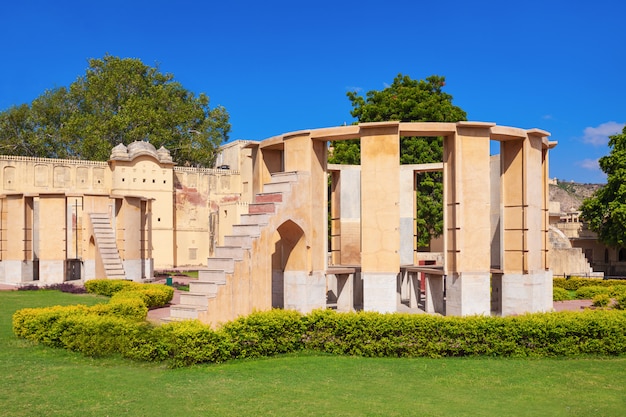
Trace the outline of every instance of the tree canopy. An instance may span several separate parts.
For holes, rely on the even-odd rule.
[[[459,107],[452,104],[452,96],[442,91],[445,84],[445,77],[434,75],[428,77],[424,80],[414,80],[406,75],[398,74],[391,85],[382,90],[369,90],[364,97],[354,92],[347,92],[353,108],[350,114],[360,122],[398,121],[405,122],[454,122],[466,120],[466,112]],[[417,222],[418,246],[423,247],[428,246],[432,237],[440,236],[443,231],[443,189],[441,173],[424,173],[419,176],[417,191]],[[443,158],[443,138],[406,137],[401,139],[400,164],[411,164],[441,162]],[[358,141],[339,141],[333,143],[333,152],[328,162],[342,164],[360,164],[360,153]]]
[[[599,240],[608,246],[615,247],[626,247],[626,126],[620,134],[610,136],[609,145],[611,149],[609,155],[600,158],[599,165],[603,172],[607,174],[607,184],[595,192],[593,196],[584,201],[581,208],[582,212],[581,216],[591,230],[597,233]]]
[[[31,103],[12,107],[0,114],[0,154],[11,155],[97,160],[107,160],[113,147],[120,143],[127,145],[134,141],[147,139],[156,147],[164,146],[170,151],[173,158],[179,165],[212,166],[217,148],[222,142],[227,140],[230,129],[229,115],[223,107],[210,108],[208,96],[202,93],[197,96],[175,81],[173,75],[161,73],[158,67],[151,67],[134,58],[121,58],[107,55],[100,59],[90,59],[87,71],[68,87],[61,87],[46,91]]]

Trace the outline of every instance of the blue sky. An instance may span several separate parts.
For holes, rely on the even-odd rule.
[[[382,90],[400,72],[417,80],[434,74],[446,76],[445,91],[454,97],[454,103],[466,111],[469,120],[488,121],[507,126],[544,129],[551,133],[551,140],[560,142],[550,155],[550,177],[581,182],[604,182],[605,176],[597,167],[597,159],[608,153],[607,135],[619,132],[626,121],[626,4],[623,0],[569,1],[403,1],[235,1],[109,1],[105,2],[24,0],[0,5],[0,111],[24,103],[29,103],[47,89],[68,85],[86,72],[88,59],[111,55],[137,58],[173,75],[188,90],[209,95],[212,105],[222,105],[230,112],[232,127],[231,139],[262,139],[290,131],[341,125],[352,122],[346,91]]]

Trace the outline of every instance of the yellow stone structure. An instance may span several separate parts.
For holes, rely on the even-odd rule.
[[[412,123],[386,122],[293,132],[248,145],[252,150],[254,200],[241,222],[216,250],[217,256],[208,260],[207,270],[201,271],[199,280],[172,310],[172,318],[197,318],[214,325],[251,312],[276,307],[297,309],[304,312],[333,305],[339,310],[361,309],[391,313],[421,306],[425,311],[452,315],[493,314],[505,315],[548,310],[552,309],[552,275],[549,269],[548,246],[548,150],[556,144],[548,141],[549,133],[536,129],[527,130],[477,122],[441,123]],[[444,239],[440,265],[420,266],[414,235],[415,174],[436,169],[444,173]],[[399,160],[400,139],[407,136],[444,137],[444,159],[441,164],[402,166]],[[328,142],[359,138],[361,145],[361,167],[345,167],[327,164]],[[501,154],[496,165],[490,151],[492,142],[499,146]],[[420,288],[425,286],[423,300]],[[329,174],[332,182],[328,193]]]
[[[341,311],[357,309],[384,312],[415,310],[452,315],[494,314],[507,315],[552,309],[552,280],[548,252],[548,152],[554,145],[546,131],[522,129],[481,122],[435,123],[381,122],[294,132],[259,141],[227,144],[218,156],[217,169],[175,167],[167,150],[142,142],[114,148],[108,163],[0,157],[0,172],[2,176],[0,281],[17,283],[65,281],[78,268],[80,279],[121,276],[135,280],[150,279],[153,270],[199,265],[199,277],[181,297],[181,303],[171,308],[172,319],[197,318],[213,325],[259,310],[286,308],[304,311],[332,306]],[[444,184],[444,233],[440,253],[424,254],[415,246],[416,176],[425,171],[442,171]],[[443,137],[443,162],[434,164],[400,165],[401,137]],[[361,142],[361,166],[340,166],[327,164],[330,141],[357,139]],[[117,259],[109,259],[107,252],[117,252]],[[500,156],[490,155],[495,143]]]
[[[240,177],[239,162],[246,152],[239,152],[245,142],[228,145],[237,149],[236,157],[227,149],[224,156],[233,163],[233,169],[210,169],[175,167],[169,152],[163,148],[157,150],[147,142],[134,142],[127,147],[121,144],[114,148],[108,162],[0,156],[0,282],[19,285],[60,283],[66,281],[100,278],[122,278],[140,281],[152,278],[154,269],[171,269],[177,267],[199,267],[206,264],[206,259],[219,242],[219,227],[227,230],[247,207]]]

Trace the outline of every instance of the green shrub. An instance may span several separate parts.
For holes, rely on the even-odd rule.
[[[618,354],[626,352],[626,335],[624,330],[626,315],[602,311],[532,314],[515,317],[443,317],[424,315],[383,315],[375,313],[357,313],[339,314],[327,311],[316,311],[307,316],[309,330],[305,337],[305,348],[324,352],[368,356],[427,356],[431,357],[487,355],[492,356],[568,356],[584,354]]]
[[[576,299],[591,299],[597,295],[604,294],[608,295],[611,287],[597,286],[583,286],[576,290]]]
[[[564,301],[569,300],[571,299],[570,292],[567,290],[563,288],[559,287],[554,287],[553,290],[553,301]]]
[[[65,348],[82,353],[89,356],[105,356],[117,353],[124,353],[127,349],[129,342],[149,324],[128,320],[122,317],[109,315],[105,316],[95,315],[72,315],[64,319],[66,324],[64,332],[61,335],[60,340]]]
[[[113,296],[108,304],[97,305],[92,307],[93,311],[99,315],[111,315],[135,321],[142,321],[146,319],[148,311],[148,308],[140,295],[129,291],[130,292],[120,292]]]
[[[153,308],[162,307],[168,304],[172,300],[174,293],[174,289],[166,285],[158,284],[145,284],[139,289],[135,291],[141,292],[144,298],[144,301],[149,308]]]
[[[171,367],[178,367],[207,362],[212,363],[216,363],[223,362],[231,358],[232,344],[222,331],[214,331],[210,327],[195,320],[187,320],[189,321],[176,322],[164,325],[158,332],[167,347]]]
[[[610,287],[609,288],[609,296],[616,298],[622,295],[626,295],[626,285],[615,285]]]
[[[124,290],[128,290],[135,289],[141,286],[142,284],[131,281],[118,279],[96,279],[94,280],[90,280],[85,282],[85,288],[87,292],[110,297],[114,294],[120,291]]]
[[[302,339],[306,329],[303,322],[301,313],[291,310],[274,309],[270,311],[253,313],[245,317],[241,317],[224,325],[220,330],[232,343],[232,349],[231,354],[233,358],[248,358],[265,356],[296,351],[301,349],[303,345]]]
[[[111,297],[115,296],[128,297],[141,297],[148,308],[162,307],[166,305],[172,300],[174,292],[173,288],[160,284],[143,284],[125,280],[120,280],[98,279],[85,282],[85,287],[88,292]],[[121,293],[131,293],[132,295],[126,295],[122,296]]]
[[[67,326],[65,319],[71,316],[85,315],[90,313],[90,308],[83,305],[76,305],[74,306],[57,306],[42,308],[30,308],[18,310],[12,317],[12,323],[13,331],[16,336],[20,337],[49,346],[56,347],[64,347],[60,339],[62,334]]]
[[[592,299],[592,305],[598,307],[607,307],[609,304],[611,300],[610,296],[607,294],[596,294]]]
[[[619,310],[626,310],[626,294],[622,294],[617,297],[615,302],[614,307],[615,308]]]
[[[13,317],[13,330],[17,336],[50,346],[67,348],[97,357],[117,353],[136,360],[167,361],[175,367],[207,362],[221,362],[235,358],[253,358],[308,349],[321,352],[374,357],[422,357],[475,356],[545,357],[588,355],[617,355],[626,353],[626,311],[614,310],[530,314],[512,317],[473,316],[467,317],[444,317],[431,315],[385,314],[370,312],[339,313],[329,310],[316,310],[305,316],[293,311],[281,310],[254,313],[231,322],[216,331],[197,321],[176,322],[156,327],[138,319],[138,311],[146,312],[143,300],[137,296],[128,298],[120,295],[112,298],[109,304],[90,307],[76,306],[18,310]],[[626,295],[618,299],[618,308],[626,308]]]

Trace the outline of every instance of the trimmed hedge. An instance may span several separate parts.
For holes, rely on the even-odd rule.
[[[19,337],[46,345],[78,351],[90,356],[102,356],[116,353],[131,359],[147,361],[168,361],[172,368],[200,363],[218,363],[233,359],[256,358],[308,349],[325,353],[377,357],[515,356],[522,357],[571,356],[594,354],[607,355],[621,355],[626,353],[626,293],[625,285],[582,285],[616,280],[570,279],[578,297],[596,297],[600,305],[610,297],[616,297],[615,310],[530,314],[514,317],[473,316],[469,317],[445,317],[430,315],[384,314],[369,312],[337,313],[331,310],[317,310],[307,315],[290,310],[274,310],[255,313],[227,323],[217,331],[197,321],[176,322],[161,326],[154,326],[145,322],[148,308],[166,304],[173,297],[173,289],[167,286],[119,280],[91,280],[85,286],[89,292],[112,296],[109,303],[87,307],[82,305],[18,310],[13,317],[13,331]],[[569,291],[562,282],[555,280],[555,297],[569,297]]]
[[[127,280],[115,279],[95,279],[93,280],[89,280],[85,282],[85,288],[89,294],[90,293],[111,297],[112,296],[119,291],[136,289],[142,286],[143,284]]]
[[[287,310],[260,312],[233,321],[216,330],[195,321],[176,322],[161,326],[155,326],[135,320],[102,313],[101,307],[70,306],[20,310],[12,317],[15,335],[43,344],[75,350],[94,357],[116,353],[128,358],[147,361],[168,361],[172,368],[200,363],[215,363],[235,359],[252,358],[299,351],[304,349],[335,354],[375,357],[432,357],[465,356],[546,357],[588,355],[622,355],[626,353],[626,311],[616,310],[530,314],[514,317],[445,317],[429,315],[385,314],[369,312],[339,313],[329,310],[318,310],[306,315]]]
[[[564,301],[571,300],[572,298],[569,291],[563,288],[557,287],[553,287],[553,301]]]
[[[85,288],[87,292],[114,298],[118,297],[129,298],[137,297],[142,299],[148,308],[153,308],[165,306],[172,300],[174,293],[173,288],[162,284],[144,284],[126,280],[97,279],[95,280],[90,280],[85,283]]]
[[[553,287],[556,288],[556,287],[561,288],[572,291],[575,291],[582,287],[591,286],[602,286],[606,287],[615,286],[626,286],[626,280],[606,279],[608,280],[597,278],[589,278],[573,277],[568,279],[564,278],[553,278]]]

